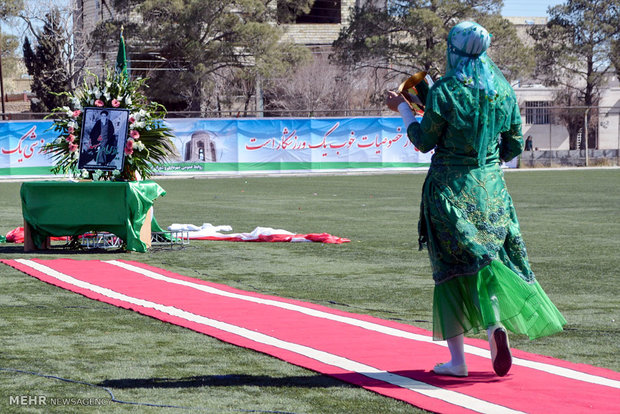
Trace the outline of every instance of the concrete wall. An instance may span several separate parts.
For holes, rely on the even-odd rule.
[[[531,134],[533,142],[533,148],[541,150],[555,149],[558,150],[569,150],[570,147],[568,134],[567,130],[564,126],[551,124],[538,124],[534,125],[530,124],[525,124],[525,117],[523,112],[523,124],[522,128],[524,138]]]
[[[599,130],[599,148],[620,148],[620,87],[617,78],[615,78],[615,86],[603,91],[601,98],[599,117],[598,132]]]
[[[567,129],[564,126],[551,124],[527,124],[525,102],[532,101],[546,101],[551,102],[554,96],[555,91],[553,88],[539,87],[515,87],[515,91],[521,111],[524,137],[531,135],[533,139],[533,144],[534,148],[543,149],[552,149],[569,150],[569,138]]]
[[[588,156],[586,161],[586,150],[564,150],[524,151],[519,158],[518,166],[521,168],[552,167],[561,166],[585,166],[587,161],[587,166],[611,166],[620,165],[619,149],[593,150],[588,150]]]

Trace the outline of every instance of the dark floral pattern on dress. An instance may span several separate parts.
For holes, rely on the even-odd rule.
[[[506,189],[503,173],[499,165],[480,168],[461,166],[432,165],[424,186],[419,229],[421,245],[428,247],[432,265],[434,281],[438,284],[458,276],[474,274],[493,260],[500,260],[527,282],[533,282],[534,276],[530,269],[524,242],[522,238],[512,201]]]

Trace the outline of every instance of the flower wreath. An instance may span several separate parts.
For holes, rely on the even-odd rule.
[[[63,92],[59,94],[69,97],[69,106],[56,107],[48,117],[54,117],[53,130],[59,133],[59,137],[44,147],[44,151],[51,156],[55,166],[50,170],[55,174],[69,174],[87,179],[100,180],[135,180],[139,177],[146,179],[153,175],[158,166],[176,152],[171,137],[175,136],[163,122],[166,110],[162,105],[148,100],[139,90],[147,80],[142,78],[131,80],[123,74],[108,71],[102,79],[91,73],[93,79],[90,83],[85,79],[83,88],[77,90],[73,93]],[[125,159],[123,170],[105,171],[78,171],[78,157],[84,107],[123,108],[130,110],[128,135],[124,149]]]

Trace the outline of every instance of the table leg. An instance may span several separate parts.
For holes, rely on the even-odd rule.
[[[32,234],[33,232],[31,227],[28,222],[24,220],[24,252],[31,252],[35,251],[39,249],[34,242],[32,238]],[[50,249],[50,237],[46,237],[42,246],[41,245],[41,249]]]
[[[148,210],[146,218],[140,231],[140,240],[145,244],[147,248],[151,248],[151,226],[152,216],[153,206]]]

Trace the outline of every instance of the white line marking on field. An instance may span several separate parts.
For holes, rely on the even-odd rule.
[[[177,308],[129,296],[104,287],[85,282],[55,270],[47,266],[25,259],[16,259],[17,262],[64,282],[80,288],[89,290],[107,297],[151,309],[240,336],[256,342],[293,352],[328,365],[334,366],[407,389],[420,394],[475,411],[482,413],[522,413],[506,407],[456,392],[436,387],[426,383],[378,369],[374,367],[309,347],[281,340],[261,333],[185,311]]]

